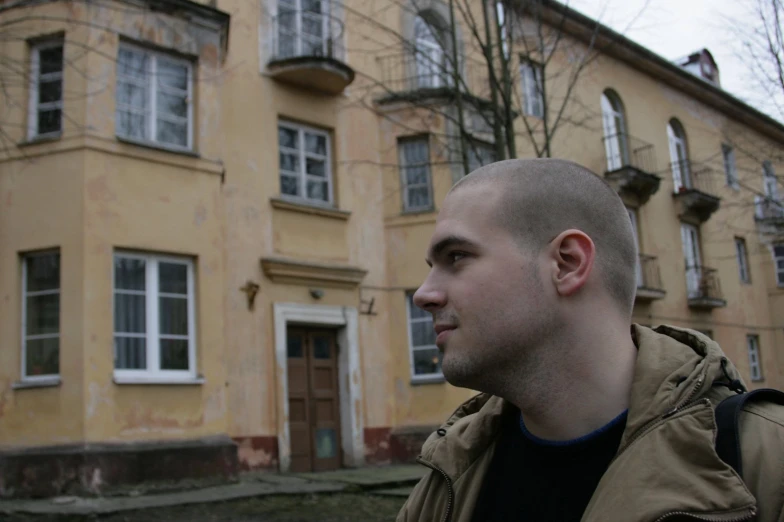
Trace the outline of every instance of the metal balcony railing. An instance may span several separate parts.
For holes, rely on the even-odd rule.
[[[784,204],[781,202],[769,197],[757,196],[755,198],[755,215],[758,220],[779,220],[784,219]]]
[[[721,289],[717,269],[694,265],[696,266],[686,266],[686,273],[688,296],[689,299],[701,299],[724,300]]]
[[[603,138],[607,161],[607,171],[610,172],[626,167],[633,167],[641,171],[648,173],[656,173],[656,158],[653,144],[648,143],[642,140],[636,138],[626,133],[617,133]]]
[[[698,191],[711,196],[716,196],[718,192],[716,188],[715,175],[713,169],[708,166],[693,162],[689,160],[681,160],[670,164],[675,186],[675,193],[694,191]]]
[[[659,266],[657,257],[644,254],[639,254],[637,273],[637,287],[643,289],[662,291],[663,288]]]
[[[380,69],[379,83],[385,89],[393,93],[405,93],[423,90],[450,89],[455,89],[451,57],[444,52],[435,52],[431,50],[424,52],[413,50],[379,57],[378,61]],[[489,98],[490,85],[487,79],[487,70],[480,62],[464,61],[460,66],[458,86],[462,92],[481,98]]]
[[[301,57],[319,57],[330,58],[341,61],[345,61],[344,32],[343,23],[332,15],[315,11],[291,9],[281,6],[278,13],[273,19],[274,40],[272,60],[282,60]],[[327,3],[321,2],[322,7]]]

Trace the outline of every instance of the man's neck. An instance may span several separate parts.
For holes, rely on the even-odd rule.
[[[547,352],[554,355],[536,380],[529,380],[521,386],[508,388],[502,396],[520,408],[527,429],[537,437],[550,440],[571,440],[588,434],[604,426],[628,408],[637,351],[628,329],[624,332],[620,331],[615,335],[605,331],[600,337],[587,336],[576,339],[565,339],[558,342],[558,346],[549,347]]]

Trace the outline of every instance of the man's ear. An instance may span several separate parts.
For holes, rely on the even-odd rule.
[[[570,229],[559,234],[550,244],[550,254],[555,266],[553,274],[553,282],[559,295],[568,296],[575,294],[585,285],[591,273],[596,255],[595,246],[590,237],[580,230]]]

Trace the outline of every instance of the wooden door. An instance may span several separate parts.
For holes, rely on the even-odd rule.
[[[287,333],[288,345],[289,419],[289,427],[291,446],[291,471],[321,471],[339,468],[341,462],[340,439],[340,420],[338,374],[338,357],[335,331],[297,328],[290,328]]]

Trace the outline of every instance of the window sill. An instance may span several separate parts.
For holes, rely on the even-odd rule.
[[[441,384],[446,382],[446,378],[442,375],[430,375],[426,376],[415,376],[411,378],[411,385]]]
[[[401,211],[401,216],[415,216],[434,213],[436,209],[434,206],[429,207],[414,209],[405,209]]]
[[[336,219],[346,221],[351,216],[351,212],[343,210],[310,204],[303,201],[296,201],[280,198],[271,198],[270,202],[273,208],[298,212]]]
[[[141,147],[156,151],[165,152],[196,158],[202,157],[196,152],[190,149],[171,147],[153,142],[132,139],[119,136],[115,136],[118,142]]]
[[[206,382],[203,377],[187,378],[182,379],[162,377],[136,376],[115,376],[113,378],[113,383],[120,385],[181,385],[185,386],[196,385],[201,385]]]
[[[62,132],[59,132],[55,134],[55,133],[33,137],[18,143],[16,146],[22,148],[61,140],[62,136]]]
[[[12,383],[12,389],[17,390],[23,389],[40,388],[57,387],[61,385],[61,378],[57,375],[52,377],[30,380],[23,380]]]

